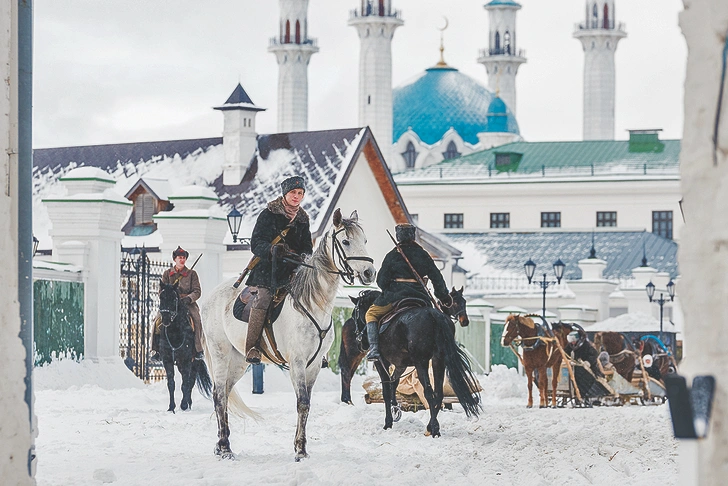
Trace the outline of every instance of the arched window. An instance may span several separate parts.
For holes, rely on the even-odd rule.
[[[385,11],[384,0],[379,0],[379,16],[383,17],[384,15],[385,17]]]
[[[301,28],[300,23],[297,19],[295,27],[295,43],[297,44],[301,44]]]
[[[598,26],[598,8],[596,2],[594,5],[593,3],[592,14],[592,18],[593,16],[591,28],[597,28]]]
[[[495,47],[495,53],[498,53],[500,50],[500,35],[498,31],[495,34],[495,44],[494,49]]]
[[[610,29],[609,14],[609,9],[607,3],[604,4],[603,15],[603,28],[606,29]]]
[[[416,160],[418,153],[415,149],[413,142],[408,142],[406,149],[406,151],[401,154],[404,158],[407,169],[414,169]]]
[[[148,224],[152,224],[155,206],[155,202],[154,197],[150,194],[145,192],[137,196],[134,206],[135,216],[135,226]]]
[[[290,22],[288,19],[286,22],[285,30],[284,43],[288,44],[289,42],[290,44]]]
[[[505,53],[510,55],[511,53],[511,36],[509,31],[504,32],[504,49]]]
[[[461,154],[457,151],[457,147],[454,141],[450,141],[445,152],[443,152],[444,159],[447,160],[459,157]]]

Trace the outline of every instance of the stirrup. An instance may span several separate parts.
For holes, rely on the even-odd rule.
[[[259,364],[261,361],[260,352],[257,348],[253,347],[246,354],[246,362],[252,364]]]

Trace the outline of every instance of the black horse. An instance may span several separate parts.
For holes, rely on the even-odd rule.
[[[437,416],[442,407],[444,375],[446,370],[451,386],[467,415],[478,415],[480,408],[476,380],[471,370],[468,358],[458,346],[454,338],[454,324],[450,317],[431,307],[418,307],[404,311],[391,321],[380,337],[380,350],[381,360],[376,362],[375,366],[381,378],[386,413],[384,429],[392,428],[393,421],[393,409],[397,408],[396,393],[399,380],[407,367],[414,366],[424,390],[430,413],[430,421],[427,427],[427,435],[440,436],[440,428]],[[366,325],[364,317],[371,303],[380,295],[380,291],[363,291],[358,298],[351,298],[354,303],[353,322],[344,332],[339,364],[346,359],[343,349],[351,339],[351,330],[357,328],[361,329]],[[469,324],[461,291],[452,290],[453,303],[448,313],[459,320],[462,326]],[[351,366],[353,360],[349,360],[346,369],[348,373],[345,379],[342,366],[342,401],[350,401],[350,393],[347,387],[345,396],[344,384],[350,385],[351,375],[356,366]],[[430,360],[432,364],[433,383],[430,382],[429,371]],[[393,374],[389,374],[390,366],[394,366]],[[359,353],[357,365],[364,353]]]
[[[182,376],[182,400],[180,406],[182,410],[191,409],[192,401],[191,392],[196,381],[200,393],[207,398],[211,398],[212,383],[204,360],[195,360],[194,331],[191,326],[190,319],[186,305],[180,298],[177,284],[170,284],[160,283],[160,311],[162,322],[160,345],[160,353],[166,373],[170,400],[168,411],[174,412],[176,406],[174,398],[175,386],[175,378],[174,365],[176,364],[179,372]]]

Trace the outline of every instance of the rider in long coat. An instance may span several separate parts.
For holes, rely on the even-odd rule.
[[[296,176],[284,180],[281,185],[282,196],[268,203],[267,208],[260,213],[251,236],[251,250],[254,255],[260,257],[259,263],[252,269],[246,282],[253,296],[246,340],[246,361],[252,363],[260,363],[260,351],[257,346],[271,302],[279,289],[287,286],[298,265],[282,261],[283,257],[294,258],[312,254],[313,248],[309,217],[300,205],[305,193],[304,178]],[[272,245],[273,240],[287,228],[289,229],[282,242]],[[272,273],[275,262],[275,275]]]
[[[161,277],[161,283],[170,284],[178,283],[178,291],[180,295],[180,300],[186,304],[189,314],[193,321],[195,338],[196,359],[203,359],[202,334],[202,327],[199,307],[196,302],[201,296],[201,287],[198,275],[194,270],[187,268],[186,263],[189,253],[179,246],[172,254],[174,266],[166,270]],[[155,326],[155,334],[153,338],[153,351],[159,351],[159,340],[160,326]],[[162,322],[161,318],[156,321]]]
[[[429,303],[430,297],[396,247],[386,255],[377,276],[377,283],[383,294],[378,297],[366,313],[367,333],[370,344],[367,360],[374,361],[379,360],[378,332],[378,325],[379,319],[391,310],[394,302],[410,297],[417,298]],[[416,233],[416,227],[409,224],[400,224],[395,227],[396,237],[402,250],[421,279],[429,278],[433,285],[435,296],[448,307],[453,304],[443,277],[429,253],[425,250],[415,241]]]

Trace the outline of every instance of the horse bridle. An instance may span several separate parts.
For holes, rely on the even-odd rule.
[[[348,256],[342,244],[337,237],[339,233],[347,231],[345,227],[340,228],[342,229],[336,230],[335,227],[332,231],[332,259],[337,270],[342,279],[349,285],[353,285],[357,272],[347,263],[351,260],[356,261],[365,261],[373,264],[374,260],[370,257],[366,256]]]
[[[179,313],[179,303],[180,299],[178,294],[175,292],[174,310],[168,309],[162,309],[161,306],[159,310],[160,314],[170,313],[169,324],[164,324],[164,319],[162,319],[162,325],[165,327],[169,327],[176,318]]]

